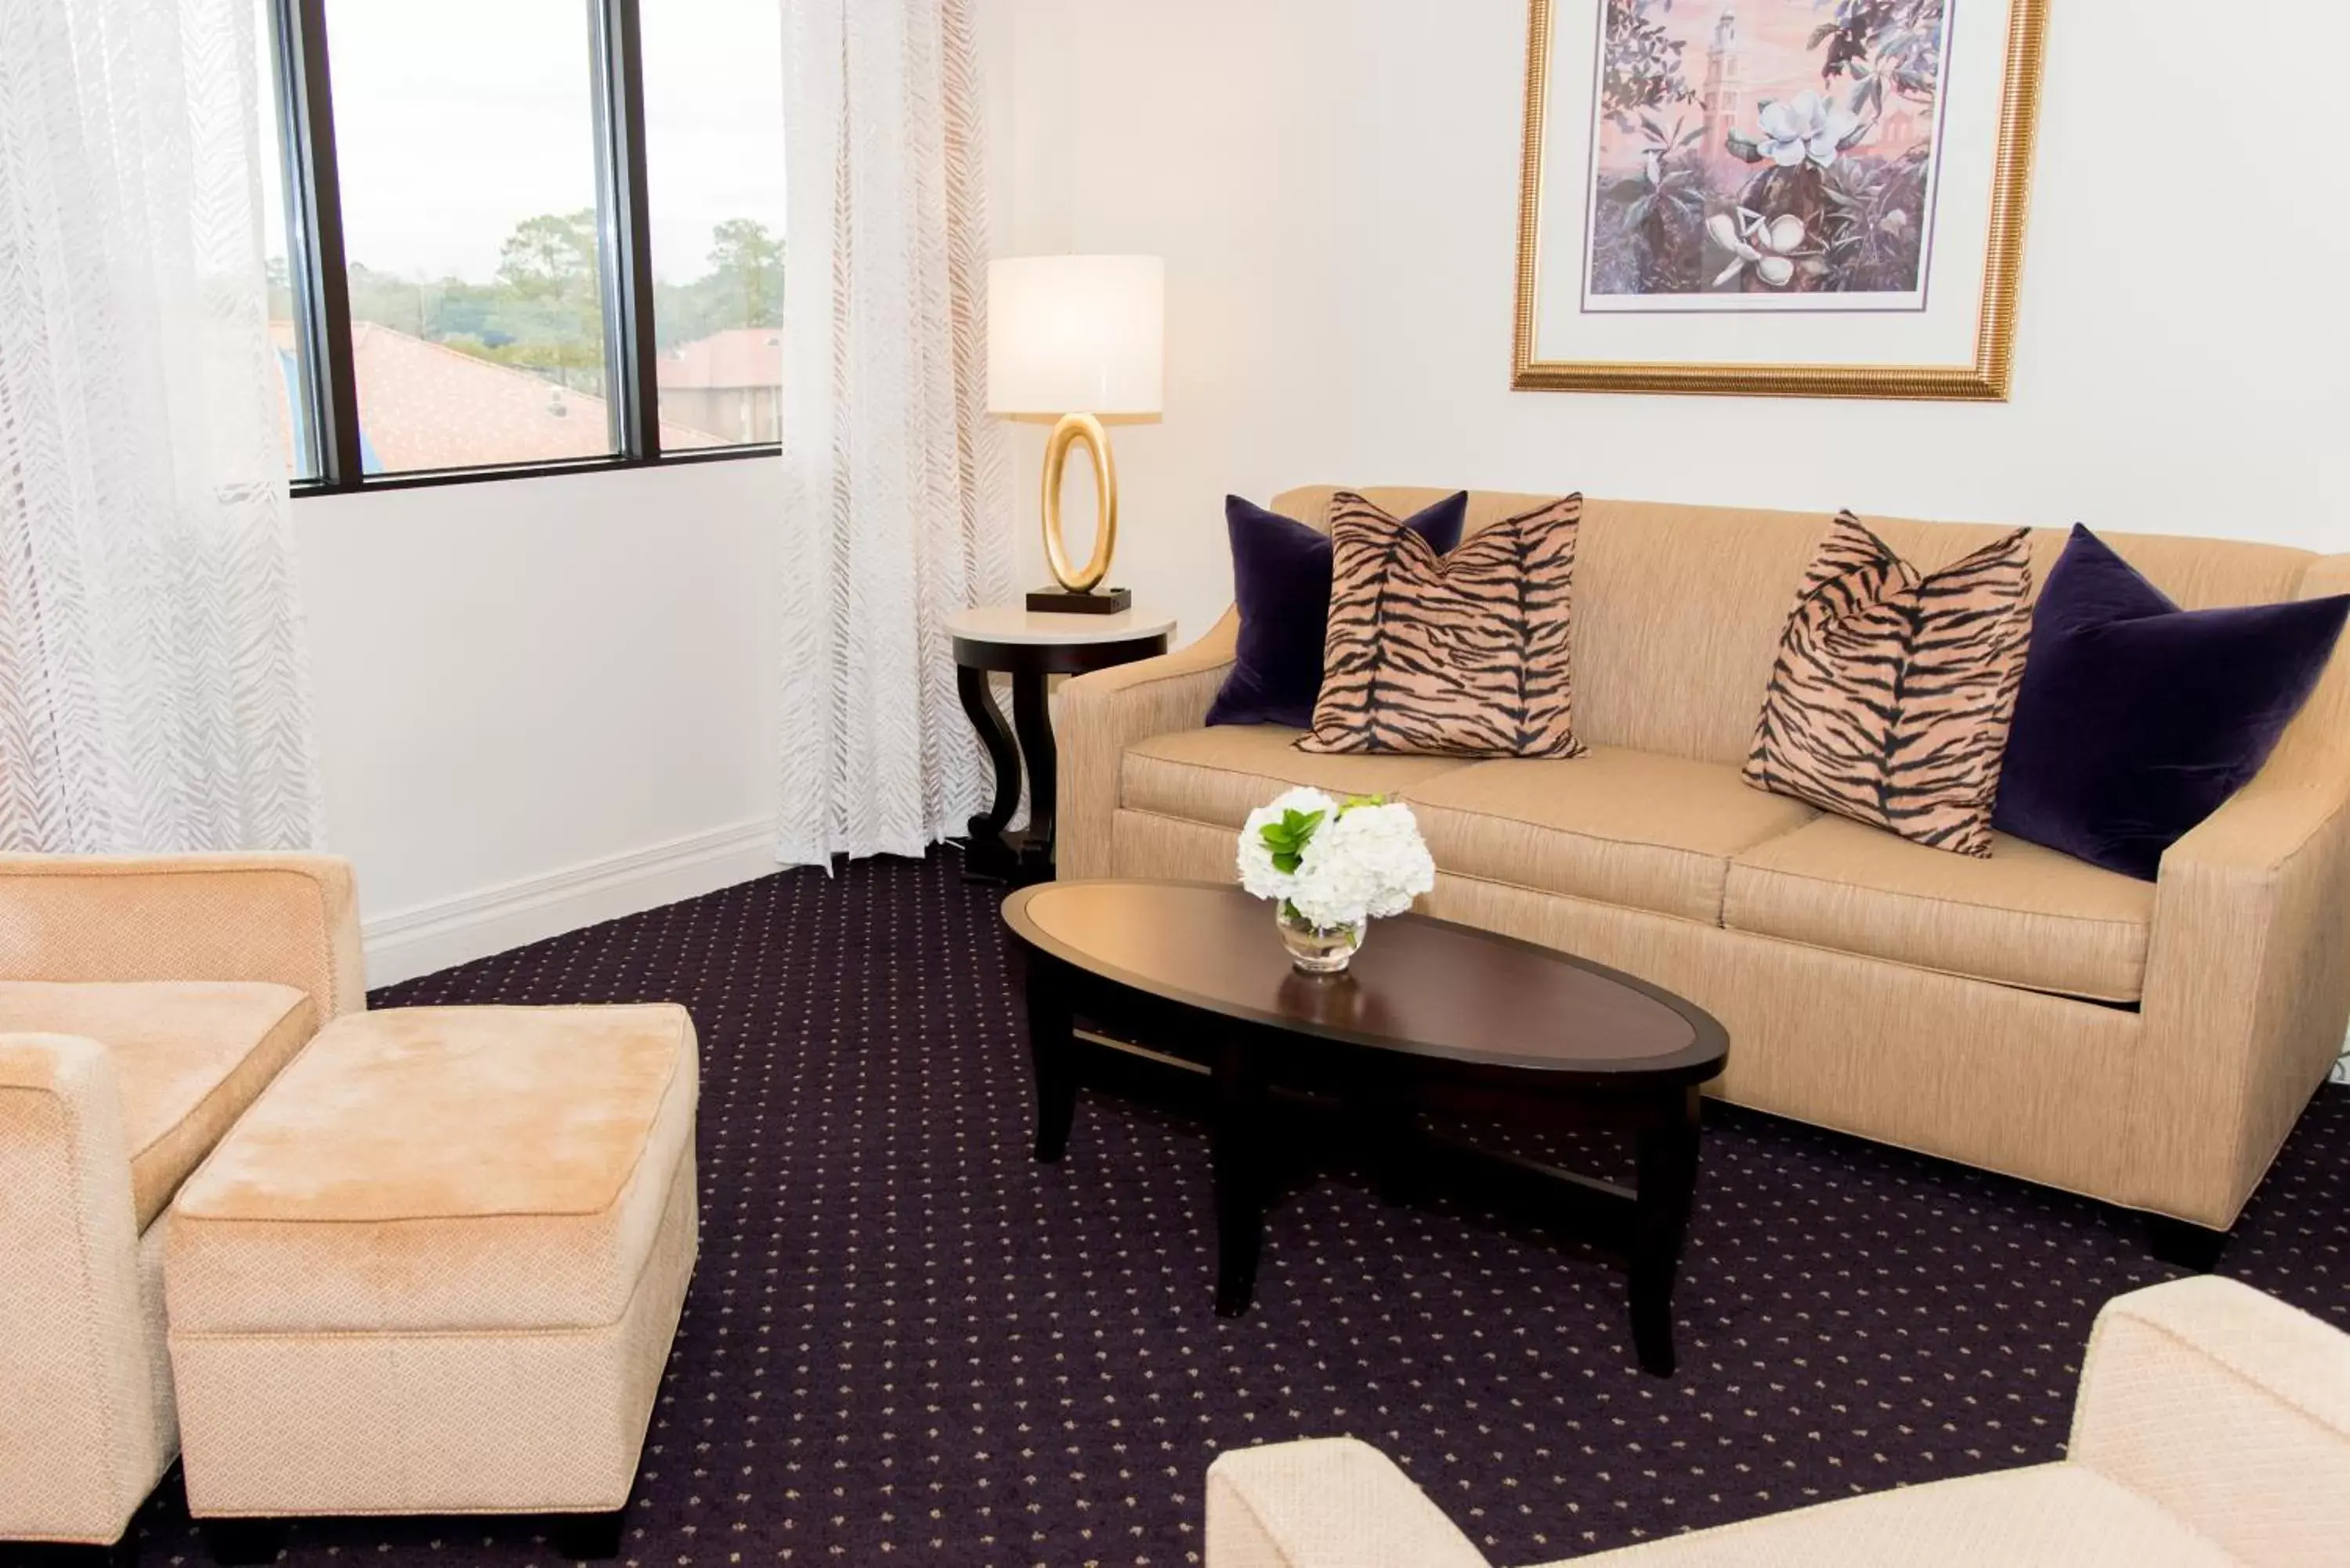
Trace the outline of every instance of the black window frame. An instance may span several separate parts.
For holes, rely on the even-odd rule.
[[[363,473],[348,271],[336,140],[327,0],[265,0],[265,25],[271,29],[275,101],[284,160],[289,271],[302,399],[295,412],[296,443],[317,454],[317,473],[291,483],[295,497],[369,493],[463,483],[775,457],[780,443],[753,443],[663,452],[660,441],[657,330],[647,173],[639,0],[586,0],[592,37],[598,219],[614,453],[605,456],[373,474]]]

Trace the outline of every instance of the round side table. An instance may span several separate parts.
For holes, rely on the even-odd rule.
[[[1143,608],[1107,614],[1032,613],[1018,606],[987,606],[964,610],[948,617],[961,701],[994,767],[994,790],[989,810],[970,819],[966,874],[1023,884],[1052,879],[1058,762],[1047,701],[1048,677],[1089,672],[1165,654],[1174,618]],[[1024,752],[1029,781],[1030,821],[1024,835],[1004,832],[1018,802]],[[1013,676],[1014,722],[1008,726],[990,688],[990,672]]]

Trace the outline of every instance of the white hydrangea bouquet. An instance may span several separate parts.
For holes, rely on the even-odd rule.
[[[1277,901],[1276,924],[1298,970],[1311,973],[1334,973],[1345,969],[1362,941],[1367,919],[1400,914],[1434,885],[1434,865],[1409,806],[1376,796],[1336,800],[1318,789],[1292,788],[1249,815],[1238,839],[1238,867],[1243,888],[1255,897]]]

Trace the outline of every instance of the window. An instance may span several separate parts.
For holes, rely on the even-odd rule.
[[[276,108],[261,145],[276,158],[268,226],[273,326],[286,363],[297,493],[771,451],[779,432],[783,201],[780,13],[774,0],[258,0]]]
[[[598,195],[593,27],[582,0],[327,0],[353,360],[366,472],[397,472],[597,457],[618,452],[619,432],[608,401],[605,272]]]
[[[296,302],[296,276],[291,258],[284,104],[274,87],[279,78],[274,7],[267,0],[259,0],[256,34],[262,161],[262,223],[271,337],[286,391],[286,439],[291,479],[314,482],[318,476],[319,431],[316,415],[317,403],[298,336],[299,311]]]
[[[774,0],[699,0],[694,5],[654,5],[643,16],[644,102],[649,182],[660,197],[650,216],[660,415],[691,432],[697,446],[775,441],[779,435],[776,389],[781,378],[784,210],[781,7]]]

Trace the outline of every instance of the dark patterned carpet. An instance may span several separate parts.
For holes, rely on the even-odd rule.
[[[1388,1450],[1506,1568],[1854,1492],[2058,1458],[2092,1315],[2111,1294],[2165,1277],[2131,1220],[2084,1201],[1760,1116],[1711,1108],[1698,1211],[1679,1303],[1681,1374],[1666,1383],[1634,1369],[1617,1267],[1510,1220],[1451,1207],[1390,1209],[1344,1170],[1298,1188],[1270,1221],[1258,1306],[1238,1323],[1214,1319],[1205,1141],[1183,1116],[1087,1096],[1065,1167],[1031,1165],[1026,1070],[990,889],[962,886],[953,854],[777,876],[389,989],[376,1004],[681,1000],[692,1009],[704,1049],[702,1254],[629,1521],[625,1560],[652,1567],[732,1563],[1174,1564],[1198,1561],[1203,1470],[1222,1449],[1305,1435],[1356,1434]],[[2326,1089],[2303,1121],[2226,1254],[2223,1270],[2350,1327],[2350,1091]],[[439,1521],[297,1525],[286,1562],[546,1565],[556,1555],[530,1521]],[[139,1521],[148,1563],[200,1561],[175,1472]]]

